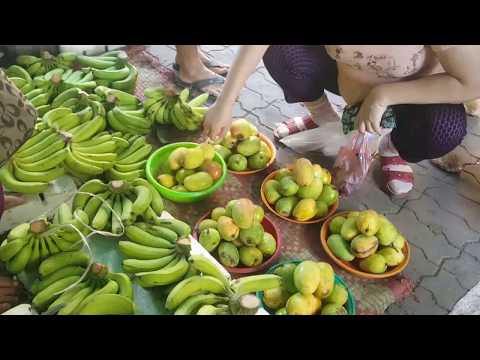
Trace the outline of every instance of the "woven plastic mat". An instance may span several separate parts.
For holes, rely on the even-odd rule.
[[[383,314],[390,304],[401,301],[412,293],[414,286],[413,281],[401,275],[388,280],[366,280],[351,276],[350,274],[336,267],[336,271],[346,282],[355,296],[357,307],[357,314]],[[260,186],[263,179],[267,174],[263,172],[250,176],[240,176],[228,175],[224,187],[208,199],[196,204],[176,204],[168,202],[167,207],[169,212],[194,226],[200,217],[210,210],[217,206],[224,206],[229,200],[242,197],[250,197],[256,204],[261,204],[260,193]],[[280,230],[283,239],[282,254],[282,260],[293,259],[312,259],[329,261],[321,246],[319,237],[320,225],[313,225],[303,226],[287,222],[270,213],[265,209],[267,215]],[[131,61],[139,70],[139,77],[136,94],[143,99],[143,90],[148,87],[157,86],[163,86],[174,87],[173,81],[175,75],[173,71],[161,64],[161,61],[144,46],[130,46],[126,49]],[[157,134],[161,139],[157,146],[163,143],[181,141],[196,141],[199,137],[199,133],[181,133],[170,127],[158,127]],[[283,164],[276,164],[277,168]]]

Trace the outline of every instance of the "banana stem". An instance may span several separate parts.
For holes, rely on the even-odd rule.
[[[31,223],[30,226],[30,231],[35,234],[39,234],[43,233],[48,230],[48,222],[44,219],[40,219],[42,220],[37,220]]]
[[[129,184],[125,181],[121,180],[114,180],[110,182],[110,187],[112,192],[117,194],[126,192],[129,188]]]
[[[108,267],[106,265],[98,263],[93,263],[90,270],[90,273],[94,275],[98,278],[102,279],[106,277],[108,275],[109,271]]]
[[[191,240],[188,238],[181,238],[177,240],[176,245],[177,252],[186,256],[190,253],[191,249]]]
[[[260,301],[255,295],[251,294],[247,294],[237,298],[232,298],[231,308],[234,315],[254,315],[258,310],[260,306]]]

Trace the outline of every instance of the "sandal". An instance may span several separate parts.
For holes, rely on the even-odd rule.
[[[458,147],[449,153],[440,158],[431,160],[431,163],[441,169],[447,172],[455,174],[459,174],[464,171],[466,166],[472,166],[480,165],[480,158],[470,153],[463,145],[459,145]],[[461,156],[458,152],[461,148],[466,154],[466,156]],[[466,162],[465,158],[469,157],[473,160],[470,162]],[[460,160],[463,158],[464,160]]]
[[[229,70],[229,66],[222,64],[218,62],[214,59],[206,55],[207,59],[206,61],[203,61],[203,63],[207,68],[215,73],[220,76],[225,77],[228,75]],[[178,72],[180,69],[180,65],[176,63],[175,62],[172,66],[174,70]],[[222,68],[227,68],[226,72],[221,72],[215,69],[220,69]]]
[[[312,117],[309,115],[307,115],[303,117],[294,117],[283,122],[278,125],[274,131],[274,135],[277,139],[281,139],[287,136],[303,131],[313,129],[319,126],[314,122]]]
[[[180,79],[178,71],[176,73],[175,79],[174,81],[176,86],[180,88],[189,88],[194,96],[199,95],[203,93],[207,93],[213,97],[217,97],[217,94],[206,89],[212,85],[222,85],[223,87],[225,81],[223,77],[217,76],[201,80],[191,83],[186,82]]]
[[[381,156],[381,165],[384,176],[385,186],[389,193],[396,197],[406,195],[413,189],[414,181],[413,171],[406,161],[399,156]]]

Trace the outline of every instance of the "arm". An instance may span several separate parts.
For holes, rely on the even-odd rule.
[[[253,73],[263,57],[269,46],[267,45],[245,45],[240,47],[237,56],[232,65],[226,80],[222,91],[214,105],[207,112],[204,124],[205,130],[205,135],[213,139],[223,136],[228,129],[232,120],[232,113],[235,102],[248,77]]]
[[[373,114],[377,113],[388,106],[400,104],[427,104],[444,103],[457,104],[472,100],[480,97],[480,73],[478,69],[480,65],[480,46],[471,45],[469,46],[453,46],[446,50],[436,52],[436,56],[446,72],[427,76],[414,80],[380,85],[374,88],[364,102],[365,106],[363,117],[359,121],[367,119],[366,112],[370,112],[377,118],[369,121],[374,130],[379,130],[379,118]],[[368,131],[368,124],[365,125]]]

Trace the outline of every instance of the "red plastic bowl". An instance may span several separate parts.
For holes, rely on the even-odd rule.
[[[271,220],[265,215],[265,216],[262,222],[265,231],[271,234],[275,239],[277,244],[275,253],[260,265],[256,267],[247,267],[241,266],[233,268],[224,266],[227,271],[232,274],[237,275],[242,275],[253,274],[263,272],[268,269],[275,264],[278,260],[281,254],[281,248],[282,244],[280,232]],[[201,221],[210,217],[211,211],[210,211],[200,218],[196,224],[193,233],[197,240],[199,239],[199,233],[198,228]]]

